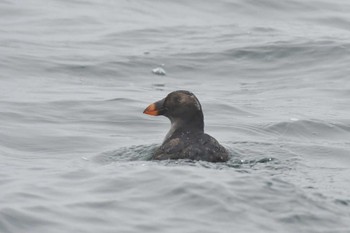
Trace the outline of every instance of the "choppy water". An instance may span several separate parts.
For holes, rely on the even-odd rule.
[[[166,1],[85,1],[1,0],[0,8],[0,232],[53,232],[247,232],[350,232],[350,2],[343,0],[330,1],[318,0],[306,1],[298,0],[274,1],[270,0]],[[142,111],[150,103],[177,89],[185,89],[194,92],[201,101],[205,115],[206,131],[217,139],[231,151],[232,159],[224,164],[184,161],[148,161],[151,152],[163,139],[169,127],[168,119],[143,115]],[[161,66],[166,72],[165,76],[155,75],[150,71]]]

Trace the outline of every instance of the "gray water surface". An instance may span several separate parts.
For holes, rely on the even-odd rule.
[[[274,1],[268,0],[168,1],[84,1],[2,0],[0,4],[0,233],[75,232],[187,232],[191,233],[228,232],[350,232],[350,13],[350,3],[344,0],[328,1],[319,0],[305,1],[298,0]],[[162,141],[170,126],[167,118],[142,115],[144,107],[178,89],[190,90],[200,99],[205,115],[206,132],[213,136],[229,150],[232,157],[226,164],[188,161],[149,161],[150,154]],[[153,74],[152,69],[162,67],[166,72],[165,76]]]

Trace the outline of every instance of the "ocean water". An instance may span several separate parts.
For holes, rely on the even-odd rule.
[[[221,232],[288,232],[337,233],[350,232],[350,2],[343,0],[286,0],[282,1],[264,0],[126,1],[58,0],[1,0],[0,5],[0,233],[127,232],[192,233]],[[215,163],[187,161],[148,161],[152,152],[162,141],[170,126],[166,118],[143,115],[142,111],[151,103],[178,89],[190,90],[200,99],[205,115],[206,132],[213,136],[229,150],[232,157],[227,163]],[[167,75],[158,75],[151,72],[158,67],[164,69]]]

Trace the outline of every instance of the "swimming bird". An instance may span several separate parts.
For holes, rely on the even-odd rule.
[[[163,99],[151,104],[142,112],[149,115],[157,116],[162,115],[170,119],[171,127],[164,140],[161,146],[155,150],[152,159],[156,160],[179,159],[183,159],[200,160],[212,162],[225,162],[229,159],[229,155],[227,151],[223,146],[219,144],[217,140],[204,132],[204,119],[201,105],[196,96],[191,92],[183,90],[179,90],[170,93]]]

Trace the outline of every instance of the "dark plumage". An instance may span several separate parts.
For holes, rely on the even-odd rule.
[[[144,111],[145,114],[157,116],[158,115],[163,115],[170,119],[171,123],[171,128],[166,136],[162,145],[157,149],[151,159],[159,160],[172,159],[181,159],[202,160],[212,162],[224,162],[228,160],[229,156],[227,150],[217,142],[218,141],[209,135],[204,133],[204,122],[202,108],[198,100],[193,93],[182,90],[172,92],[165,98],[148,106]]]

